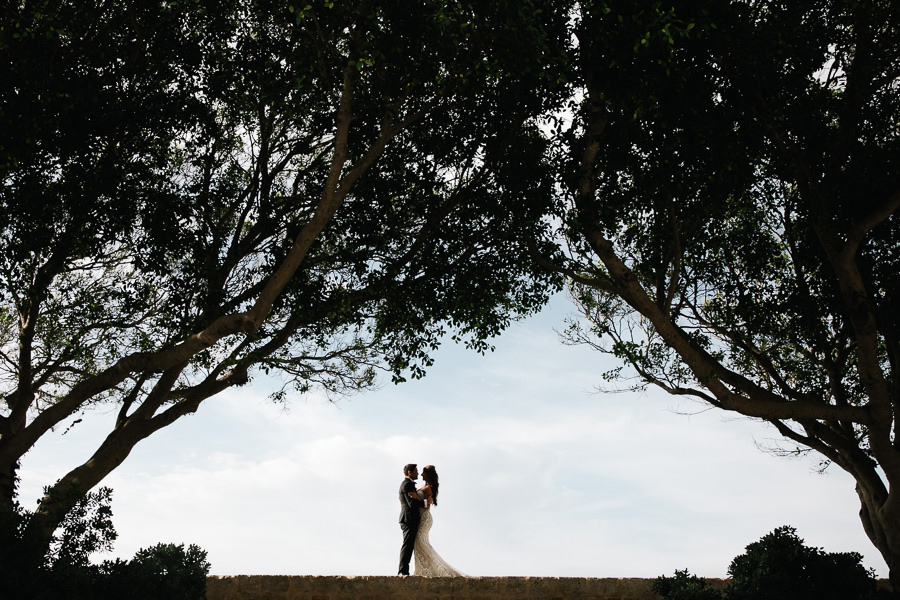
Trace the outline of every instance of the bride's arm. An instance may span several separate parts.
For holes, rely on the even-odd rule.
[[[413,499],[424,500],[426,501],[426,509],[428,504],[428,498],[430,498],[430,491],[425,488],[421,488],[416,490],[413,492],[409,492],[408,496]]]
[[[432,491],[430,487],[426,486],[426,487],[416,490],[416,493],[419,499],[425,499],[425,507],[427,511],[430,507],[433,504],[432,499]]]

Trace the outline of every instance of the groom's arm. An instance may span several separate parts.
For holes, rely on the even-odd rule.
[[[409,492],[415,493],[415,486],[410,480],[406,480],[401,487],[400,497],[404,500],[408,508],[415,506],[413,503],[414,499],[409,496]]]
[[[424,506],[424,502],[416,496],[416,490],[415,485],[411,480],[407,480],[402,487],[402,495],[405,500],[408,507],[411,508]]]

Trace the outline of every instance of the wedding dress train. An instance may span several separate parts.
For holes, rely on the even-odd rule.
[[[431,545],[427,536],[433,523],[431,510],[420,509],[421,519],[414,546],[414,559],[415,563],[414,576],[435,577],[467,577],[461,572],[456,570],[440,557]]]

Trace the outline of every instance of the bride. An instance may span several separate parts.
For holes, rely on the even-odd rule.
[[[417,496],[425,501],[425,508],[420,508],[421,520],[415,541],[414,552],[415,565],[414,576],[435,577],[465,577],[466,575],[456,570],[441,558],[431,545],[428,538],[428,534],[433,524],[431,513],[431,507],[437,505],[439,482],[434,465],[429,465],[423,468],[422,476],[426,484],[416,492]]]

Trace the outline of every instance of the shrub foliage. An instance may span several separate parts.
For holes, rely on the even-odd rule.
[[[98,563],[90,561],[94,553],[111,551],[116,537],[110,505],[112,492],[108,487],[87,493],[64,518],[61,527],[55,532],[49,551],[29,534],[28,523],[33,514],[17,503],[0,515],[0,585],[4,600],[116,600],[124,598],[132,600],[204,600],[206,595],[206,577],[210,568],[206,552],[195,545],[158,544],[149,548],[139,550],[131,560],[108,560]]]
[[[653,586],[653,591],[667,600],[873,600],[879,597],[873,571],[861,565],[862,556],[856,552],[828,553],[819,548],[807,547],[792,526],[782,526],[746,547],[745,553],[734,558],[728,567],[729,582],[723,593],[709,585],[705,579],[690,574],[687,569],[675,572],[673,577],[659,576]]]

